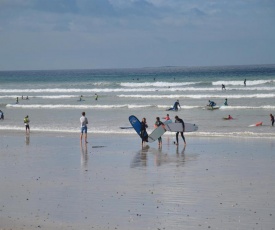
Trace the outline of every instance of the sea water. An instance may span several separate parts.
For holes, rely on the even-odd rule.
[[[30,71],[0,71],[0,109],[4,112],[5,120],[0,120],[0,131],[24,131],[23,118],[29,115],[31,132],[80,133],[80,116],[84,110],[89,121],[88,132],[94,134],[120,134],[131,135],[136,132],[132,129],[120,129],[129,126],[128,116],[135,115],[141,120],[145,116],[149,127],[148,132],[153,130],[156,117],[164,118],[168,112],[173,121],[176,114],[186,122],[194,123],[200,127],[198,131],[185,134],[189,136],[196,136],[253,137],[275,138],[275,128],[271,126],[269,113],[275,114],[275,65],[248,66],[200,67],[170,67],[127,69],[72,70]],[[220,109],[212,111],[205,109],[209,99],[216,102]],[[178,99],[182,108],[178,111],[166,111]],[[263,126],[256,127],[251,125],[263,121]],[[234,120],[223,120],[229,115],[233,116]],[[226,97],[228,101],[229,106],[223,106]],[[226,90],[222,90],[221,84],[226,86]],[[95,101],[95,93],[100,97]],[[166,132],[165,136],[175,134]],[[246,78],[246,87],[243,83]],[[79,101],[81,94],[83,100]],[[18,103],[15,102],[18,96]]]

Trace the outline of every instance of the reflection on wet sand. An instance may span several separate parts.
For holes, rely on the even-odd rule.
[[[82,144],[82,143],[80,144],[81,148],[81,167],[86,170],[87,170],[88,166],[88,156],[87,143]]]
[[[30,135],[28,134],[26,134],[25,141],[26,145],[29,145],[30,143]]]
[[[159,147],[158,149],[151,147],[147,145],[137,152],[134,158],[131,163],[131,168],[138,167],[144,167],[148,166],[148,162],[152,160],[153,161],[155,166],[160,166],[164,164],[171,163],[175,163],[178,165],[182,165],[186,162],[185,155],[185,151],[186,147],[184,146],[181,150],[178,145],[177,147],[176,145],[176,155],[169,155],[168,152],[164,151],[162,147]],[[169,147],[169,142],[168,145]]]

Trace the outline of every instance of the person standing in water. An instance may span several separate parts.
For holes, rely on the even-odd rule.
[[[226,90],[225,86],[226,85],[222,84],[222,91],[223,89]]]
[[[181,136],[184,142],[184,145],[186,145],[185,137],[184,137],[183,133],[185,130],[185,126],[184,121],[177,116],[175,116],[175,123],[181,123],[183,128],[183,131],[182,132],[177,132],[176,135],[176,142],[174,142],[177,146],[178,144],[178,137],[179,133],[181,133]]]
[[[244,86],[246,86],[246,78],[244,81]]]
[[[227,98],[226,97],[224,104],[226,106],[228,106]]]
[[[174,106],[173,107],[168,109],[167,111],[170,110],[178,111],[179,107],[180,109],[181,107],[178,99],[174,104]]]
[[[29,124],[30,121],[28,115],[24,118],[24,121],[26,133],[30,133],[30,129]]]
[[[95,100],[98,100],[98,96],[95,92]]]
[[[272,126],[274,126],[274,117],[271,113],[270,115],[271,121]]]
[[[84,136],[85,140],[85,143],[89,143],[87,141],[87,128],[88,120],[85,116],[85,112],[82,112],[82,116],[80,118],[81,127],[81,131],[80,140],[82,144],[83,133],[85,137]]]

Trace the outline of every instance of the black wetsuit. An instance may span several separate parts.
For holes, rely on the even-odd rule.
[[[141,127],[140,136],[142,139],[142,141],[148,142],[148,135],[146,131],[147,126],[148,127],[146,123],[142,122],[141,123]]]
[[[178,145],[178,137],[179,133],[181,133],[181,136],[185,144],[185,138],[183,134],[183,132],[178,132],[176,134],[176,141]],[[175,120],[175,123],[182,123],[183,129],[184,131],[185,125],[183,120],[179,118],[178,120]]]
[[[272,126],[274,126],[274,116],[272,114],[271,117]]]

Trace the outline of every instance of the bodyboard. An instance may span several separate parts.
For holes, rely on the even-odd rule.
[[[182,123],[169,123],[165,125],[165,129],[168,131],[173,132],[183,132],[183,131]],[[193,132],[198,130],[198,126],[196,124],[188,123],[184,123],[185,125],[185,130],[184,132]]]

